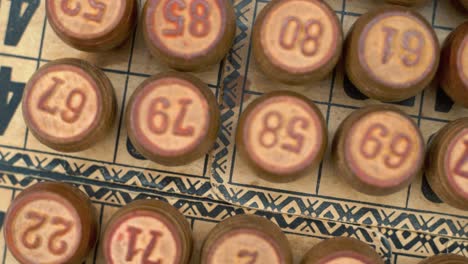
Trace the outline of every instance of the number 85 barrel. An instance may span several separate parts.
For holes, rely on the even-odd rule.
[[[234,10],[229,0],[148,0],[145,5],[143,12],[143,33],[147,46],[156,59],[160,59],[171,67],[180,70],[193,70],[200,69],[218,62],[224,57],[230,48],[233,42],[236,28]]]
[[[407,186],[421,170],[424,159],[424,142],[421,134],[415,123],[405,114],[396,107],[381,105],[373,105],[355,111],[342,122],[335,135],[332,146],[332,157],[338,175],[342,176],[347,182],[357,190],[372,195],[384,195],[393,193]]]
[[[439,44],[433,29],[421,15],[410,9],[402,7],[393,6],[378,9],[362,15],[356,22],[346,40],[346,47],[345,70],[352,83],[363,93],[371,98],[383,101],[398,101],[410,98],[425,88],[434,77],[439,63]]]

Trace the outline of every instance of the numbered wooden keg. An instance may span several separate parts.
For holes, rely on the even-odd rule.
[[[122,44],[129,36],[136,24],[138,12],[138,5],[136,0],[78,0],[74,1],[70,0],[46,0],[46,10],[49,23],[58,36],[67,44],[77,49],[85,51],[103,51],[112,49]]]
[[[468,21],[459,26],[447,37],[442,50],[441,61],[439,69],[440,81],[440,86],[453,101],[463,106],[468,108]]]
[[[322,114],[312,101],[303,96],[293,92],[285,91],[277,91],[265,95],[252,102],[243,112],[238,125],[236,141],[240,152],[239,156],[245,159],[249,165],[256,171],[258,176],[264,177],[268,180],[283,182],[292,180],[308,172],[322,160],[327,144],[327,129]]]
[[[365,243],[353,238],[341,237],[328,239],[321,242],[316,245],[307,252],[300,264],[373,264],[384,264],[383,259],[377,254],[378,253]]]
[[[148,0],[145,5],[143,13],[143,33],[148,48],[155,58],[160,59],[171,67],[180,70],[198,70],[219,62],[226,55],[233,43],[236,27],[234,11],[230,1],[226,0]]]
[[[229,218],[216,226],[208,235],[202,247],[200,263],[209,264],[216,264],[221,263],[225,264],[248,263],[289,264],[293,264],[293,260],[291,251],[288,240],[280,228],[270,221],[259,216],[249,215],[238,215]]]
[[[463,118],[453,121],[441,129],[431,141],[426,160],[426,177],[431,187],[434,191],[443,201],[452,206],[464,210],[468,210],[468,118]]]
[[[94,66],[84,61],[77,59],[61,59],[45,64],[31,78],[27,84],[24,92],[22,106],[24,119],[29,129],[38,140],[49,147],[59,151],[72,152],[80,151],[90,147],[105,136],[110,129],[115,118],[116,102],[114,91],[111,83],[104,73]]]
[[[419,263],[420,264],[464,264],[468,263],[468,258],[459,255],[451,254],[444,254],[440,255],[437,255],[426,259]]]
[[[129,138],[137,150],[145,157],[155,162],[170,166],[187,164],[205,155],[212,147],[217,136],[220,124],[219,115],[220,115],[216,100],[213,94],[203,82],[197,78],[184,73],[170,72],[156,75],[143,82],[133,94],[129,102],[126,114],[126,121]]]
[[[176,208],[162,201],[150,200],[139,200],[129,204],[121,209],[113,215],[105,230],[102,245],[105,261],[106,264],[129,263],[176,263],[185,264],[189,262],[192,250],[192,235],[189,224],[185,218]]]
[[[312,80],[320,80],[330,73],[335,66],[341,54],[343,38],[341,26],[334,11],[323,1],[314,0],[274,0],[263,9],[256,21],[253,32],[253,54],[261,70],[269,77],[287,83],[301,83]]]
[[[341,175],[346,181],[358,191],[373,195],[384,195],[396,192],[407,186],[421,170],[424,158],[424,142],[421,134],[416,124],[404,113],[394,106],[378,105],[363,108],[355,111],[342,122],[335,135],[332,148],[332,157],[337,175]]]
[[[347,38],[345,65],[346,73],[353,84],[363,93],[371,98],[383,101],[400,101],[414,96],[426,87],[433,79],[439,64],[439,44],[434,31],[428,22],[419,14],[411,9],[395,6],[391,6],[378,9],[365,14],[357,20]]]
[[[95,210],[87,196],[78,189],[65,183],[39,183],[21,192],[11,204],[6,215],[4,225],[4,233],[6,245],[15,258],[22,264],[47,263],[56,264],[62,263],[77,264],[82,263],[93,248],[96,242],[98,234],[98,224]]]
[[[420,6],[424,4],[428,3],[428,0],[384,0],[387,2],[393,4],[407,6]]]

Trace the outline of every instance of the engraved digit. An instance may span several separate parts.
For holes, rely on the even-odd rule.
[[[301,129],[306,129],[310,126],[309,125],[308,121],[304,118],[300,117],[293,117],[288,124],[287,128],[287,132],[289,136],[289,137],[295,140],[296,144],[284,144],[283,143],[282,148],[288,151],[293,152],[297,154],[299,154],[302,148],[304,139],[304,135],[299,133],[295,131],[296,125],[297,123]]]
[[[83,15],[86,19],[99,23],[102,21],[106,8],[106,4],[98,1],[99,0],[88,0],[88,2],[92,8],[99,10],[94,14],[90,13],[86,13]]]
[[[126,229],[129,234],[129,241],[128,248],[125,261],[131,262],[136,255],[142,250],[140,249],[136,249],[137,240],[139,235],[143,232],[140,228],[130,226]],[[152,261],[149,259],[156,247],[157,243],[159,239],[162,235],[159,231],[150,231],[151,239],[143,253],[142,264],[161,264],[161,259],[155,260],[157,261]]]
[[[363,139],[361,142],[360,147],[360,151],[363,156],[368,159],[374,159],[380,152],[382,148],[382,144],[380,140],[379,139],[375,137],[374,133],[375,131],[379,131],[379,135],[383,137],[386,137],[388,133],[388,130],[384,125],[380,124],[375,124],[371,126],[370,126],[366,133],[365,134]],[[374,141],[374,146],[372,151],[368,152],[366,149],[366,145],[370,143]]]
[[[151,230],[150,233],[152,237],[150,241],[143,254],[143,264],[161,264],[161,259],[156,260],[158,261],[153,261],[149,260],[153,252],[156,247],[158,241],[162,234],[161,232]]]
[[[319,48],[319,40],[322,35],[323,31],[323,27],[320,21],[318,20],[312,19],[308,21],[307,21],[305,25],[305,33],[306,37],[303,40],[301,46],[301,50],[304,56],[313,56],[318,52]],[[311,49],[307,49],[307,43],[313,43],[313,48]],[[314,30],[313,31],[314,27],[318,28]],[[310,31],[313,30],[312,32]]]
[[[66,107],[69,111],[62,110],[61,115],[62,120],[68,123],[72,123],[76,122],[79,118],[84,108],[86,100],[86,95],[81,91],[77,89],[75,89],[71,91],[67,97],[66,102]],[[76,105],[74,105],[74,104],[76,101],[80,102]],[[79,98],[80,99],[75,99],[75,98]]]
[[[148,115],[148,119],[147,121],[149,125],[150,130],[154,133],[157,134],[164,134],[167,130],[168,129],[169,117],[166,113],[158,109],[158,105],[162,105],[162,109],[166,109],[170,107],[170,103],[168,99],[163,97],[158,97],[153,100],[150,105],[150,114]],[[154,119],[159,116],[160,118],[160,125],[156,127],[154,120]]]
[[[204,0],[194,0],[190,6],[190,13],[192,21],[190,25],[189,30],[192,35],[196,37],[203,37],[207,36],[210,30],[211,25],[209,19],[210,11],[210,7],[209,3]]]
[[[61,0],[61,8],[64,13],[70,16],[74,16],[78,15],[81,10],[81,4],[78,2],[75,7],[71,9],[69,6],[69,4],[70,0]]]
[[[385,37],[383,49],[382,64],[387,64],[392,56],[392,48],[394,40],[395,35],[399,32],[395,29],[390,27],[385,26],[381,29],[384,31],[385,35]]]
[[[188,105],[192,104],[193,101],[190,99],[182,99],[178,101],[181,106],[181,108],[175,120],[173,131],[173,134],[179,136],[193,136],[194,132],[194,128],[193,126],[183,127],[183,122],[185,118],[187,111]]]
[[[139,253],[140,249],[136,249],[137,239],[138,235],[142,233],[142,230],[139,228],[128,226],[127,229],[127,231],[129,235],[129,239],[127,252],[126,256],[125,261],[129,262],[132,261],[135,256]]]
[[[281,127],[283,120],[281,119],[283,119],[280,113],[275,111],[273,111],[266,114],[263,119],[263,124],[264,128],[260,134],[259,137],[259,141],[262,146],[266,148],[271,148],[276,145],[278,141],[278,137],[277,133],[278,131]],[[269,134],[273,135],[273,140],[270,142],[266,142],[265,137]],[[277,125],[273,126],[270,126],[270,122],[268,121],[272,120],[273,119],[277,120]]]
[[[393,138],[390,144],[390,149],[393,156],[397,156],[399,158],[396,162],[392,162],[391,156],[390,155],[386,156],[384,161],[386,166],[393,169],[396,168],[400,167],[404,162],[408,156],[412,146],[410,138],[406,135],[404,134],[400,134],[393,137]],[[400,142],[403,142],[401,141],[405,142],[405,146],[403,150],[401,151],[397,148]]]
[[[51,221],[52,225],[59,226],[63,226],[63,228],[52,233],[48,241],[48,248],[51,253],[55,255],[61,255],[65,253],[68,247],[68,245],[66,241],[65,240],[57,241],[59,238],[64,236],[72,230],[73,224],[71,221],[68,221],[61,217],[54,217]],[[55,245],[59,244],[59,246],[58,247]]]
[[[468,140],[465,140],[464,142],[465,150],[460,158],[456,163],[454,170],[454,173],[461,176],[465,178],[468,178],[468,171],[464,170],[463,169],[464,165],[468,162]]]
[[[405,65],[409,67],[413,66],[419,63],[421,57],[422,49],[423,48],[425,44],[425,40],[423,35],[421,32],[413,30],[408,30],[410,31],[407,31],[403,34],[402,47],[412,55],[414,55],[414,59],[413,57],[412,59],[410,55],[402,56],[402,60]],[[417,41],[417,44],[414,48],[411,44],[411,39],[413,39],[414,37]]]
[[[242,249],[244,250],[240,250],[237,255],[240,258],[248,258],[248,262],[245,263],[247,264],[255,264],[258,256],[258,252],[256,251],[250,251],[246,250]]]
[[[186,7],[185,2],[182,0],[169,0],[164,7],[164,17],[167,21],[176,25],[176,27],[172,29],[165,29],[162,31],[164,35],[171,36],[181,36],[183,35],[184,27],[184,22],[185,20],[183,16],[180,16],[176,14],[176,10],[181,11],[185,9]]]
[[[301,27],[301,21],[297,18],[292,16],[288,16],[283,23],[282,29],[281,29],[280,33],[279,42],[282,47],[287,50],[289,50],[293,48],[297,40]],[[286,40],[287,34],[289,29],[292,24],[294,24],[294,29],[293,31],[291,40],[289,42]]]
[[[65,82],[59,78],[54,77],[52,78],[54,82],[44,94],[40,96],[38,101],[38,105],[37,107],[41,110],[53,115],[58,111],[57,107],[51,107],[49,106],[49,102],[59,85],[61,85]]]
[[[32,243],[28,241],[28,236],[35,231],[36,231],[42,227],[45,223],[47,219],[47,217],[36,212],[32,211],[28,211],[25,216],[26,219],[35,221],[37,222],[33,224],[27,228],[24,232],[21,237],[21,241],[24,246],[29,249],[36,249],[40,247],[42,242],[42,238],[38,236],[34,237],[34,239]]]

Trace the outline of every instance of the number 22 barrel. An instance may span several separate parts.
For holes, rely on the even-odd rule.
[[[407,186],[421,170],[424,159],[424,142],[421,134],[415,123],[405,114],[396,107],[383,105],[373,105],[355,111],[342,122],[335,135],[332,147],[332,157],[337,174],[342,176],[346,181],[358,191],[373,195],[384,195],[393,193]]]
[[[206,68],[207,66],[218,63],[226,54],[232,45],[234,38],[236,27],[234,10],[229,0],[148,0],[145,5],[143,12],[143,34],[148,48],[153,55],[171,67],[180,70],[194,70]]]
[[[47,0],[46,5],[47,16],[49,23],[58,36],[67,44],[77,49],[85,51],[102,51],[109,50],[118,46],[124,42],[129,36],[136,24],[138,8],[137,0],[78,0],[74,1],[68,0]]]
[[[12,203],[6,215],[4,232],[6,244],[13,255],[21,264],[49,263],[60,263],[77,264],[82,263],[96,243],[98,235],[98,224],[95,209],[85,194],[78,189],[70,185],[62,183],[39,183],[21,192]]]
[[[345,70],[352,83],[363,93],[371,98],[383,101],[398,101],[410,98],[425,88],[433,79],[437,70],[439,62],[439,43],[434,31],[428,22],[419,14],[411,9],[395,6],[376,9],[361,16],[356,22],[347,37],[346,44]]]
[[[434,191],[443,201],[452,206],[464,210],[468,210],[468,118],[462,118],[451,122],[442,128],[431,141],[426,160],[426,177],[431,187]]]
[[[23,97],[22,109],[26,124],[34,136],[42,143],[55,150],[66,152],[74,152],[84,150],[90,147],[105,136],[110,129],[115,118],[116,107],[116,101],[113,87],[110,81],[101,70],[83,60],[75,59],[61,59],[48,63],[40,68],[27,83]]]
[[[341,26],[334,11],[323,1],[311,0],[275,0],[268,4],[261,12],[254,27],[252,48],[254,56],[261,70],[269,77],[287,83],[297,84],[322,79],[334,68],[341,54],[343,38]]]

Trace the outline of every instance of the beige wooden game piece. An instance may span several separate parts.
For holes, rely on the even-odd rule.
[[[451,122],[441,129],[432,140],[426,158],[426,177],[431,187],[434,191],[443,201],[452,206],[464,210],[468,210],[468,118],[462,118]]]
[[[327,145],[327,129],[322,114],[312,101],[297,93],[286,91],[277,91],[266,94],[252,102],[243,112],[238,124],[236,142],[240,152],[239,156],[245,159],[252,168],[257,171],[257,175],[272,181],[286,182],[294,179],[309,171],[321,161]]]
[[[269,77],[287,83],[301,83],[312,80],[320,80],[330,73],[335,66],[341,54],[343,38],[341,26],[334,11],[323,1],[314,0],[273,0],[261,12],[254,26],[252,47],[254,56],[261,70]]]
[[[32,134],[42,143],[56,150],[66,152],[74,152],[83,150],[88,148],[104,137],[111,127],[115,118],[116,107],[116,101],[113,86],[104,73],[94,66],[82,60],[76,59],[61,59],[45,64],[31,78],[27,84],[24,93],[22,106],[24,119]]]
[[[236,27],[235,16],[233,6],[229,0],[148,0],[145,5],[143,12],[143,33],[148,48],[155,58],[160,59],[171,67],[180,70],[198,70],[219,62],[227,53],[231,47],[234,39]]]
[[[138,12],[138,5],[136,0],[60,0],[46,0],[46,10],[49,23],[58,36],[67,44],[77,49],[85,51],[103,51],[112,49],[122,44],[129,36],[136,24]]]
[[[279,227],[270,221],[262,217],[253,215],[236,215],[225,220],[212,229],[208,235],[203,245],[201,253],[201,263],[206,264],[217,264],[221,263],[226,264],[249,263],[288,264],[293,264],[292,254],[289,243],[286,237]]]
[[[468,20],[455,29],[447,38],[444,44],[441,55],[441,62],[439,67],[440,83],[441,86],[449,97],[455,102],[468,108]]]
[[[390,6],[377,9],[361,16],[356,22],[346,40],[346,48],[345,69],[350,80],[360,91],[371,98],[383,101],[398,101],[410,98],[425,88],[434,78],[439,62],[439,47],[438,40],[433,29],[423,17],[415,11],[407,8],[395,6]]]
[[[355,111],[344,120],[336,132],[332,148],[332,157],[337,175],[341,175],[346,181],[358,191],[373,195],[384,195],[393,193],[407,186],[421,170],[424,158],[424,142],[421,134],[415,123],[404,113],[395,107],[384,105],[373,105]]]
[[[302,261],[301,264],[384,264],[383,259],[377,254],[378,253],[365,243],[353,238],[340,237],[324,240],[313,247],[307,252]]]
[[[129,102],[126,114],[127,130],[131,141],[137,150],[148,159],[161,164],[172,166],[187,164],[206,154],[212,147],[217,136],[220,124],[218,107],[215,96],[203,82],[197,78],[187,74],[174,72],[169,72],[153,76],[142,83],[133,94]]]
[[[114,214],[108,224],[104,233],[102,245],[105,260],[107,264],[128,263],[140,264],[141,263],[176,263],[185,264],[189,262],[192,251],[192,233],[189,224],[185,218],[177,209],[165,202],[153,200],[138,200],[127,205]]]
[[[81,264],[93,248],[96,242],[98,234],[98,224],[95,209],[85,194],[73,186],[63,183],[39,183],[21,192],[12,203],[5,217],[4,230],[5,241],[8,248],[16,259],[23,264],[47,263],[52,264],[58,264],[62,263],[73,264]]]
[[[425,4],[429,1],[427,0],[384,0],[387,2],[393,4],[401,5],[406,6],[417,6]]]
[[[468,262],[468,258],[459,255],[451,254],[440,254],[442,255],[437,255],[426,259],[419,263],[420,264],[467,264]]]

